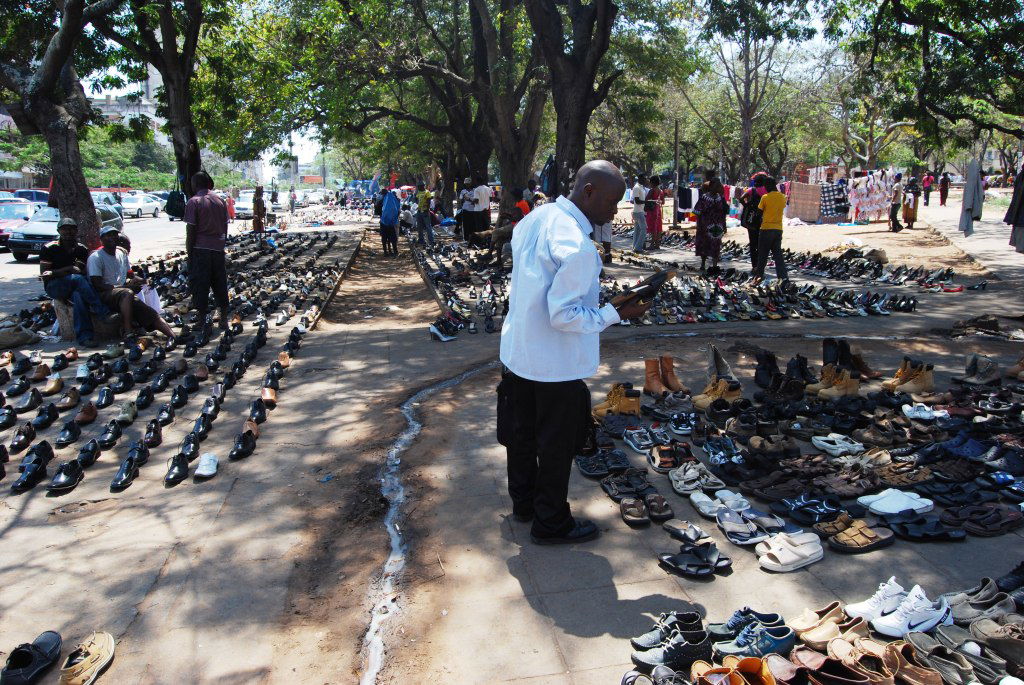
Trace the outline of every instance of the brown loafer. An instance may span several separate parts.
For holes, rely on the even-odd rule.
[[[69,362],[78,360],[79,353],[76,347],[71,347],[64,351],[63,353]]]
[[[259,425],[254,421],[250,419],[246,419],[243,425],[242,434],[247,432],[252,433],[254,438],[258,438],[260,434]]]
[[[91,423],[97,419],[98,411],[93,401],[90,401],[81,408],[75,417],[75,421],[80,425],[86,425]]]
[[[282,367],[287,368],[290,366],[291,356],[285,351],[281,351],[278,356],[278,360]]]
[[[209,377],[209,369],[204,363],[199,363],[194,367],[193,372],[196,377],[199,381],[206,381]]]
[[[51,396],[57,394],[63,389],[64,385],[63,379],[58,374],[49,378],[41,393],[44,396]]]
[[[30,381],[34,383],[43,381],[51,374],[51,370],[47,364],[40,364],[36,366],[28,377]]]
[[[262,387],[261,398],[268,408],[272,408],[276,407],[277,391],[272,388]]]
[[[56,404],[56,408],[61,412],[66,411],[75,407],[80,403],[80,394],[77,388],[73,387],[64,393]]]

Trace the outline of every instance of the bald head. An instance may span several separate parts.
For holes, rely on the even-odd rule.
[[[618,203],[625,193],[626,183],[619,169],[613,164],[604,160],[594,160],[582,166],[577,172],[574,185],[569,198],[593,224],[600,225],[610,222],[615,216]]]

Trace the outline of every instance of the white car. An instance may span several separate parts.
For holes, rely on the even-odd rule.
[[[160,200],[150,195],[136,194],[138,195],[125,195],[122,199],[122,204],[125,216],[132,216],[140,218],[145,214],[150,214],[155,218],[159,216],[162,204]]]
[[[254,193],[250,192],[241,192],[235,202],[235,217],[238,219],[249,219],[253,217],[253,207]]]

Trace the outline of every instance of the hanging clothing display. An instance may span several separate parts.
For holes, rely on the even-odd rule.
[[[982,219],[982,210],[984,202],[984,191],[978,161],[972,160],[967,171],[959,229],[966,236],[972,235],[974,231],[974,221]]]
[[[1010,205],[1003,220],[1012,227],[1010,240],[1010,244],[1017,252],[1024,253],[1024,166],[1016,176],[1013,193]]]
[[[850,203],[846,186],[835,184],[821,184],[821,206],[820,213],[823,221],[845,218],[850,210]]]
[[[888,214],[893,181],[882,171],[876,171],[851,181],[848,197],[850,205],[850,218],[856,220],[877,220]]]

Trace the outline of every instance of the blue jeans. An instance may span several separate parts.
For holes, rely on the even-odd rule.
[[[632,216],[634,222],[633,251],[640,252],[644,250],[647,234],[646,215],[633,213]]]
[[[110,311],[99,299],[89,280],[85,276],[78,274],[72,274],[50,280],[44,284],[44,291],[51,299],[70,300],[73,306],[73,317],[76,337],[80,344],[92,339],[94,335],[90,312],[102,316],[108,315]]]
[[[431,216],[429,212],[423,212],[417,211],[416,218],[419,244],[433,246],[434,242],[433,226]],[[426,234],[426,244],[424,241],[424,231]]]

